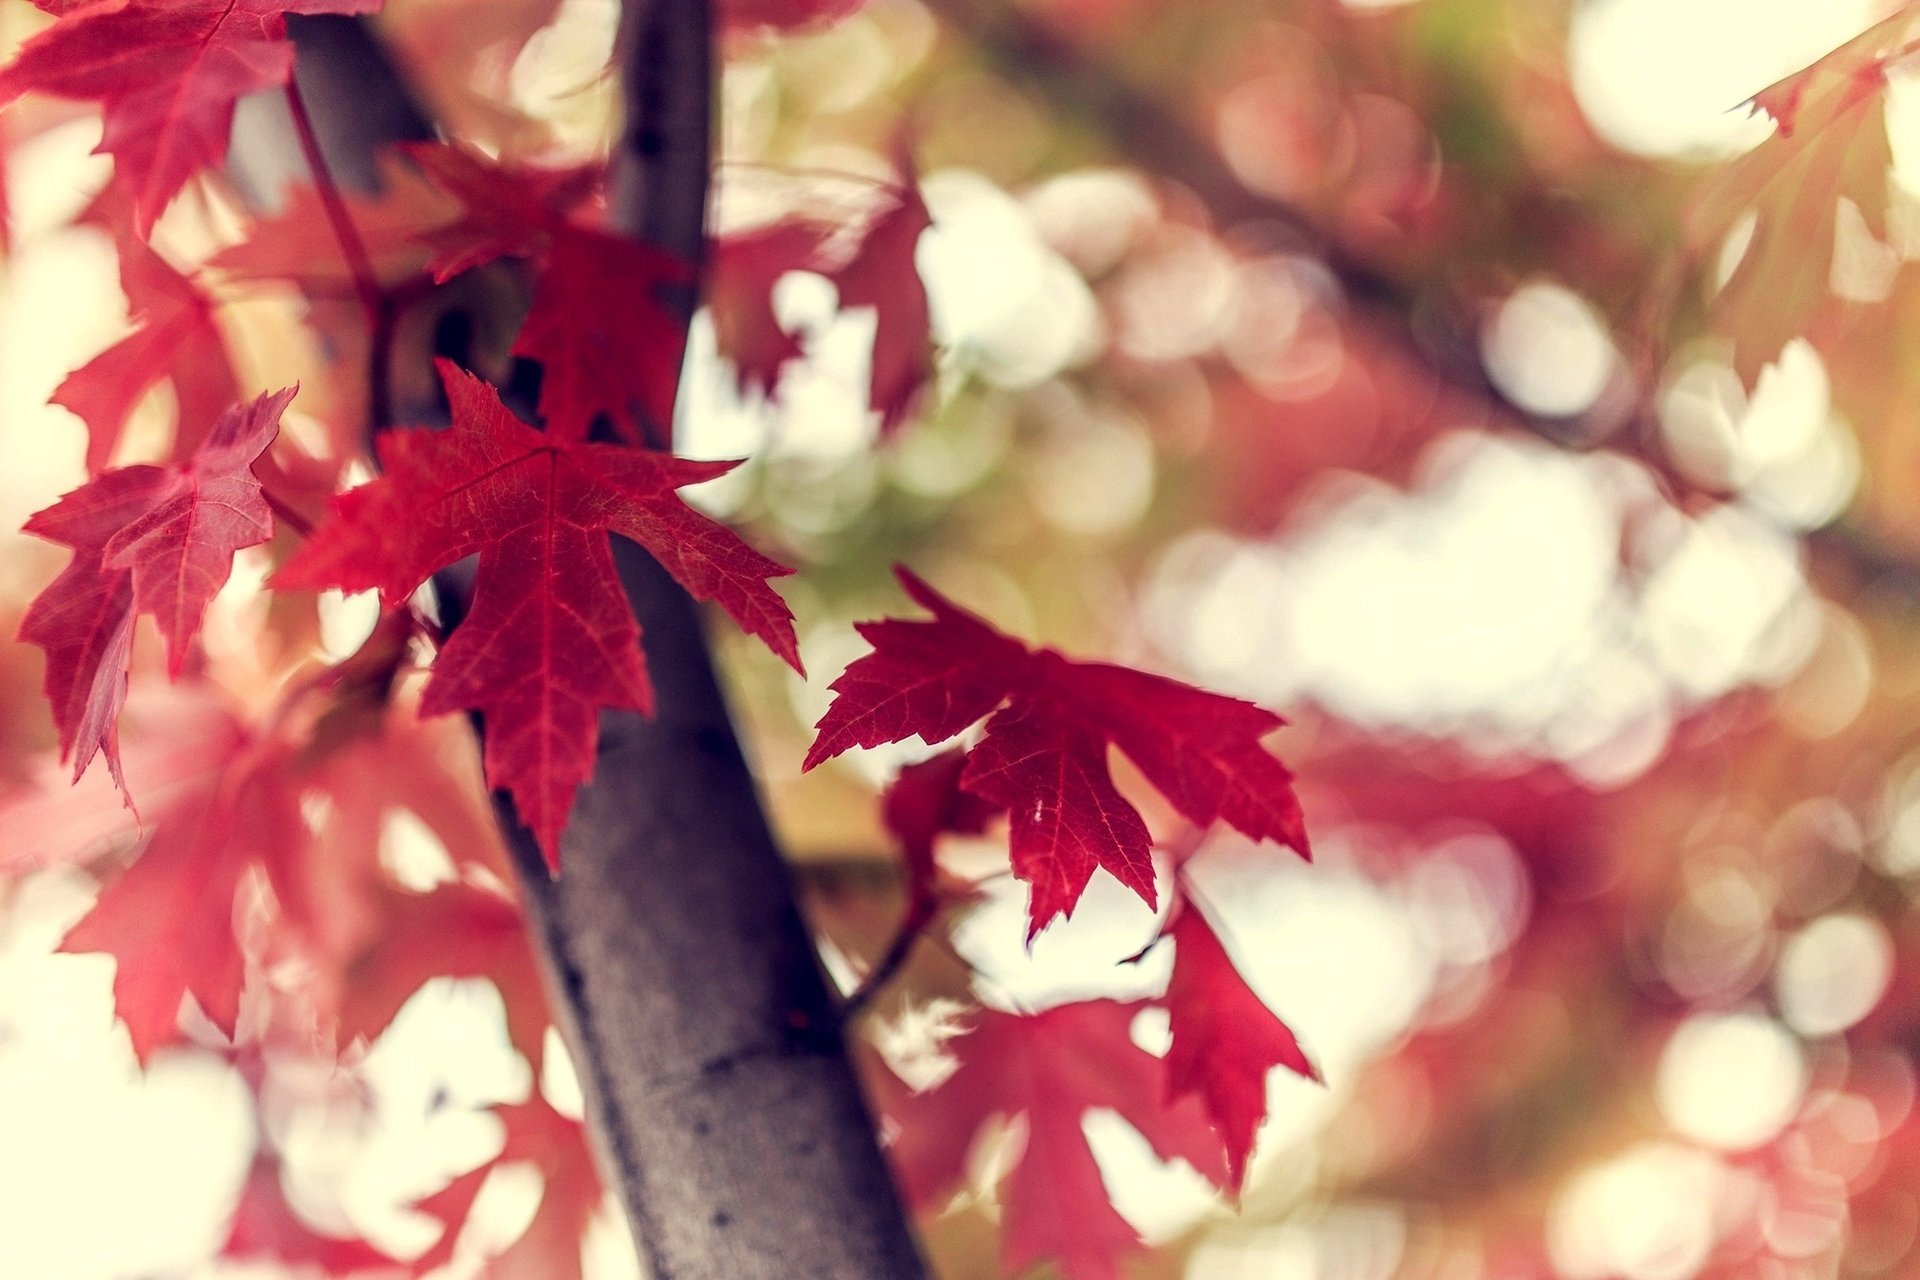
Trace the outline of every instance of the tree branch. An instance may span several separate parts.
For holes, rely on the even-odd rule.
[[[657,702],[657,715],[604,714],[596,775],[581,791],[562,848],[563,874],[555,880],[504,796],[495,804],[515,857],[557,1020],[574,1054],[606,1180],[625,1208],[653,1280],[919,1280],[924,1272],[842,1040],[840,1019],[727,714],[693,603],[644,551],[615,538],[616,561],[642,632]],[[613,225],[698,263],[705,243],[712,57],[705,0],[648,0],[627,4],[620,41],[630,120],[611,173]],[[360,24],[314,18],[297,26],[300,79],[328,164],[343,183],[366,188],[378,181],[373,157],[390,142],[427,132],[417,112],[384,108],[407,97],[396,73]],[[411,384],[425,371],[434,336],[419,325],[393,361],[395,379]],[[435,578],[450,627],[464,613],[471,577],[456,570]],[[514,288],[477,287],[469,307],[523,307]],[[355,110],[363,100],[376,104],[373,128]],[[697,290],[678,300],[690,316]]]
[[[540,851],[503,800],[500,807],[612,1182],[631,1216],[641,1251],[654,1280],[914,1280],[924,1272],[848,1057],[839,1017],[718,687],[694,603],[649,555],[616,538],[616,560],[644,640],[657,703],[653,717],[605,712],[595,776],[581,791],[561,849],[562,874],[550,880]],[[628,119],[610,171],[611,225],[697,264],[703,258],[711,153],[712,35],[706,0],[627,0],[617,46]],[[682,317],[692,316],[696,290],[677,299]]]

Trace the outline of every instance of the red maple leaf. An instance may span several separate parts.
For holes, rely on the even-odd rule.
[[[915,263],[916,246],[931,222],[903,145],[898,163],[907,176],[900,184],[887,184],[855,236],[836,234],[836,225],[798,214],[722,238],[716,246],[709,299],[719,350],[733,360],[742,392],[771,393],[785,365],[802,354],[801,344],[778,323],[771,300],[775,286],[788,272],[809,270],[835,283],[840,310],[873,309],[876,324],[869,375],[869,403],[880,415],[881,435],[889,435],[907,419],[933,372],[928,295]]]
[[[538,1074],[544,1061],[545,1036],[550,1020],[519,907],[502,893],[470,883],[444,884],[426,893],[386,892],[381,920],[368,945],[344,966],[337,1018],[338,1040],[343,1047],[358,1041],[370,1044],[389,1026],[408,1000],[428,981],[439,976],[486,978],[495,984],[505,1003],[508,1039]]]
[[[645,547],[695,598],[713,601],[798,670],[800,664],[790,611],[766,580],[789,572],[683,503],[673,490],[726,473],[735,463],[696,462],[623,446],[581,442],[537,431],[511,414],[488,385],[443,360],[438,366],[452,407],[452,429],[385,432],[378,440],[384,477],[337,497],[326,522],[276,576],[278,586],[380,591],[389,604],[402,602],[434,572],[476,552],[481,558],[473,610],[441,652],[423,698],[424,715],[474,709],[486,719],[486,768],[489,785],[507,791],[556,868],[559,839],[574,793],[592,772],[601,707],[650,712],[652,696],[638,642],[640,631],[620,591],[607,534],[616,533]]]
[[[250,860],[262,859],[281,867],[306,843],[297,798],[284,770],[289,755],[283,744],[257,737],[204,695],[164,697],[151,706],[137,750],[129,753],[127,774],[143,795],[144,841],[130,867],[108,882],[91,910],[65,935],[62,951],[107,953],[117,960],[113,986],[117,1014],[126,1025],[135,1053],[144,1063],[156,1049],[180,1040],[178,1020],[183,996],[190,994],[211,1022],[230,1034],[235,1028],[245,967],[234,919],[236,892]],[[16,856],[28,866],[84,862],[134,835],[129,815],[103,805],[105,783],[25,796],[3,811]],[[113,815],[110,825],[99,821],[102,809]]]
[[[539,1206],[525,1230],[505,1249],[488,1257],[483,1273],[490,1280],[578,1280],[583,1275],[582,1242],[586,1230],[601,1203],[601,1186],[588,1149],[584,1127],[537,1097],[528,1102],[494,1108],[505,1128],[505,1145],[495,1158],[454,1179],[444,1189],[416,1203],[415,1207],[444,1223],[442,1239],[413,1263],[417,1275],[448,1263],[479,1191],[495,1168],[520,1162],[532,1163],[543,1175],[543,1189]]]
[[[632,239],[568,226],[553,233],[535,286],[534,300],[512,351],[539,361],[543,368],[539,408],[549,430],[564,439],[584,440],[596,418],[606,415],[630,441],[668,440],[685,344],[685,330],[662,300],[662,288],[692,282],[692,271],[677,258]]]
[[[870,370],[869,404],[881,415],[880,428],[883,438],[899,427],[915,406],[920,392],[932,376],[931,323],[927,291],[914,261],[921,234],[931,226],[931,218],[911,174],[868,225],[856,251],[842,261],[817,268],[837,286],[840,309],[873,307],[876,327]]]
[[[943,884],[935,855],[936,838],[942,833],[977,834],[984,831],[995,809],[980,797],[961,790],[960,783],[966,763],[966,753],[954,748],[903,768],[882,797],[882,822],[899,842],[908,873],[909,927],[922,924],[934,914],[942,898],[954,891]]]
[[[243,1262],[266,1263],[336,1278],[374,1274],[390,1277],[405,1275],[408,1269],[364,1240],[320,1233],[289,1203],[282,1181],[282,1160],[264,1149],[257,1152],[234,1209],[221,1256]]]
[[[1170,1098],[1198,1094],[1225,1146],[1231,1190],[1239,1191],[1257,1130],[1267,1114],[1266,1080],[1269,1069],[1279,1064],[1315,1082],[1321,1078],[1291,1031],[1250,988],[1198,907],[1187,901],[1167,931],[1175,943],[1173,970],[1165,997],[1172,1038],[1166,1060]]]
[[[204,293],[157,254],[138,241],[122,242],[120,276],[136,325],[134,331],[71,374],[57,388],[51,400],[75,413],[88,428],[87,467],[96,474],[106,468],[126,423],[142,394],[163,378],[172,380],[177,403],[176,457],[190,452],[198,440],[199,429],[236,398],[238,391],[213,314],[213,304]]]
[[[228,280],[273,280],[300,282],[311,293],[343,292],[353,287],[353,268],[328,217],[320,194],[309,182],[291,186],[279,211],[253,221],[244,240],[221,249],[207,264]],[[392,286],[418,274],[428,266],[429,250],[424,238],[461,217],[460,205],[399,154],[384,152],[378,156],[379,192],[371,195],[349,190],[337,193],[350,218],[378,283]]]
[[[1307,856],[1309,847],[1291,776],[1260,742],[1285,721],[1250,704],[1128,668],[1068,660],[1052,650],[1031,650],[946,600],[904,569],[895,569],[909,597],[935,615],[931,621],[882,620],[857,627],[875,651],[853,663],[831,686],[838,696],[818,725],[818,737],[802,765],[806,770],[854,746],[870,747],[918,736],[930,743],[949,739],[1000,706],[962,776],[961,787],[1008,809],[1012,819],[1010,856],[1015,874],[1031,885],[1029,937],[1073,909],[1097,865],[1105,868],[1152,906],[1158,902],[1147,827],[1111,781],[1106,749],[1121,749],[1179,813],[1200,826],[1223,820],[1256,840],[1273,839]]]
[[[1227,1178],[1220,1145],[1197,1102],[1167,1100],[1165,1062],[1134,1043],[1130,1028],[1145,1004],[1100,1000],[1061,1005],[1030,1016],[983,1010],[970,1031],[954,1043],[960,1065],[943,1083],[920,1093],[896,1095],[888,1112],[899,1128],[888,1150],[909,1199],[920,1209],[939,1209],[966,1180],[972,1146],[995,1116],[1023,1123],[1023,1141],[1001,1189],[1004,1271],[1020,1276],[1042,1260],[1055,1259],[1068,1280],[1118,1280],[1120,1259],[1143,1247],[1138,1233],[1113,1207],[1082,1126],[1087,1111],[1109,1108],[1135,1128],[1163,1160],[1183,1159],[1217,1186]]]
[[[599,166],[551,168],[501,166],[465,146],[452,143],[415,143],[400,149],[441,192],[459,204],[460,216],[422,233],[418,238],[434,250],[429,267],[437,283],[501,257],[534,257],[546,252],[551,236],[567,227],[567,214],[588,198],[602,178]]]
[[[25,530],[75,551],[71,562],[31,604],[20,625],[19,638],[44,648],[47,658],[45,682],[64,758],[73,757],[76,779],[100,750],[117,780],[120,776],[115,725],[125,694],[135,613],[152,613],[166,641],[170,672],[177,676],[206,607],[228,577],[235,551],[266,541],[272,534],[271,514],[251,468],[277,435],[280,415],[298,388],[289,388],[228,409],[188,461],[173,467],[133,466],[106,472],[29,519]]]
[[[708,284],[707,301],[715,328],[718,349],[733,361],[741,390],[770,395],[786,364],[803,355],[799,341],[779,324],[772,303],[773,288],[786,273],[809,269],[820,250],[825,231],[800,218],[787,218],[718,239],[714,248],[713,267]]]
[[[103,137],[96,151],[114,156],[117,181],[130,193],[136,234],[144,238],[171,199],[194,173],[225,160],[236,100],[249,93],[286,84],[293,70],[294,51],[286,39],[285,14],[360,14],[378,9],[380,0],[102,0],[80,7],[58,6],[61,16],[54,25],[26,42],[13,63],[0,72],[0,107],[31,91],[100,103],[104,118]]]

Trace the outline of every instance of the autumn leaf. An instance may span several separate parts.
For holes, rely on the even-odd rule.
[[[1009,810],[1012,821],[1010,852],[1014,873],[1031,886],[1029,939],[1057,917],[1070,914],[1096,867],[1103,867],[1152,906],[1158,902],[1147,827],[1114,785],[1107,764],[1108,747],[1120,748],[1179,813],[1200,826],[1223,820],[1256,840],[1273,840],[1308,855],[1308,841],[1289,772],[1260,744],[1283,720],[1247,703],[1161,677],[1105,664],[1071,661],[1050,650],[1031,650],[946,600],[904,569],[895,569],[909,597],[934,615],[931,621],[886,620],[858,625],[875,651],[851,664],[831,687],[838,696],[817,726],[817,737],[802,766],[808,769],[855,746],[870,747],[918,736],[931,744],[949,739],[998,708],[960,778],[963,789]]]
[[[170,672],[177,676],[207,605],[229,577],[234,552],[266,541],[272,534],[272,517],[252,468],[278,433],[279,418],[298,388],[289,388],[228,409],[189,460],[175,467],[135,466],[108,471],[29,519],[26,531],[74,550],[71,562],[35,600],[21,621],[19,637],[46,650],[45,682],[64,758],[72,757],[77,778],[99,751],[119,778],[115,722],[125,698],[134,616],[142,612],[154,615],[165,640]]]
[[[318,192],[310,183],[293,184],[277,212],[253,221],[242,241],[225,247],[209,259],[208,266],[229,281],[295,281],[315,292],[351,290],[355,266],[348,260]],[[355,191],[339,192],[378,283],[392,287],[426,269],[431,252],[425,237],[461,219],[461,206],[402,155],[384,151],[379,157],[380,192],[370,195]]]
[[[780,279],[792,271],[816,272],[836,285],[839,310],[872,310],[875,326],[868,385],[869,406],[880,415],[881,436],[890,435],[908,419],[933,374],[929,300],[915,261],[916,248],[931,221],[904,150],[899,162],[908,175],[900,184],[887,184],[856,235],[836,234],[836,228],[796,214],[719,239],[709,297],[719,351],[733,361],[741,391],[771,394],[785,365],[803,354],[800,342],[780,325],[773,311],[773,292]]]
[[[642,242],[575,225],[565,215],[588,195],[599,178],[594,168],[506,168],[461,147],[437,144],[408,147],[406,153],[463,212],[446,225],[422,231],[419,239],[432,250],[428,268],[438,282],[501,257],[525,257],[535,263],[534,297],[513,350],[542,364],[539,411],[549,431],[571,440],[585,440],[596,421],[604,416],[623,437],[638,444],[667,440],[685,347],[685,328],[665,301],[664,290],[692,285],[693,269],[676,257]]]
[[[282,1182],[282,1161],[264,1150],[257,1154],[241,1189],[221,1252],[223,1257],[243,1262],[268,1263],[291,1269],[306,1269],[330,1277],[377,1275],[395,1278],[406,1273],[407,1268],[362,1239],[324,1234],[307,1222],[289,1202]]]
[[[1175,944],[1173,968],[1165,998],[1172,1039],[1166,1058],[1169,1097],[1198,1096],[1223,1142],[1228,1164],[1228,1186],[1237,1193],[1243,1183],[1255,1135],[1267,1112],[1266,1080],[1270,1068],[1279,1065],[1315,1082],[1321,1078],[1291,1031],[1253,991],[1229,956],[1217,933],[1194,903],[1184,902],[1167,933]]]
[[[285,14],[355,14],[376,11],[381,0],[104,0],[64,10],[54,25],[25,42],[14,62],[0,72],[0,107],[31,91],[99,103],[105,121],[98,152],[114,156],[116,180],[130,193],[135,233],[144,238],[174,195],[196,172],[225,160],[236,101],[250,92],[285,85],[292,73],[294,53],[286,38]]]
[[[1751,217],[1751,238],[1710,304],[1715,326],[1732,340],[1734,366],[1750,387],[1764,365],[1776,359],[1786,342],[1805,331],[1829,306],[1842,199],[1852,202],[1872,235],[1886,238],[1892,153],[1885,113],[1888,68],[1916,50],[1914,7],[1908,5],[1843,46],[1756,94],[1751,104],[1776,121],[1776,135],[1730,165],[1695,200],[1686,221],[1690,255],[1710,268],[1735,230]]]
[[[65,952],[110,954],[117,961],[113,987],[115,1011],[126,1026],[136,1054],[144,1064],[157,1048],[178,1040],[178,1018],[183,995],[192,994],[204,1015],[229,1036],[235,1031],[246,963],[235,933],[234,900],[249,854],[259,855],[269,844],[292,839],[300,818],[290,795],[267,782],[256,787],[251,769],[235,768],[233,777],[219,776],[190,802],[153,811],[154,835],[129,869],[104,889],[96,905],[62,941]]]
[[[106,468],[130,416],[144,393],[164,378],[172,382],[176,400],[176,456],[185,456],[198,442],[200,429],[236,398],[238,391],[210,300],[197,286],[142,243],[130,240],[121,245],[121,278],[136,325],[133,332],[66,377],[54,393],[51,401],[75,413],[88,429],[87,467],[95,475]]]
[[[800,341],[780,325],[773,308],[773,290],[781,278],[791,272],[809,269],[820,250],[825,232],[804,219],[788,218],[719,238],[714,247],[713,266],[707,288],[707,301],[715,328],[718,349],[733,362],[741,391],[771,395],[786,365],[804,355]]]
[[[61,946],[66,952],[103,952],[116,958],[113,986],[116,1008],[140,1060],[181,1039],[177,1015],[188,992],[211,1021],[231,1032],[237,1016],[244,969],[233,921],[234,892],[245,865],[244,838],[284,834],[273,830],[286,815],[271,787],[272,762],[256,750],[245,727],[197,687],[164,688],[130,715],[132,736],[126,762],[126,777],[144,798],[141,830],[123,808],[111,804],[111,785],[97,774],[70,788],[50,778],[0,804],[0,828],[8,832],[0,866],[13,872],[58,866],[86,867],[140,843],[135,861],[107,883],[93,906],[67,934]]]
[[[972,1148],[996,1117],[1021,1124],[1019,1146],[1000,1190],[1003,1264],[1006,1275],[1022,1275],[1042,1261],[1054,1260],[1068,1280],[1118,1280],[1120,1260],[1143,1247],[1138,1233],[1114,1208],[1082,1127],[1088,1111],[1110,1109],[1138,1131],[1162,1160],[1184,1160],[1217,1186],[1228,1176],[1219,1143],[1197,1101],[1168,1101],[1166,1062],[1135,1044],[1130,1029],[1146,1004],[1099,1000],[1057,1006],[1028,1016],[982,1009],[968,1032],[948,1044],[960,1061],[956,1070],[936,1087],[917,1093],[898,1092],[887,1112],[898,1127],[888,1152],[910,1201],[921,1210],[939,1210],[966,1181]]]
[[[909,919],[918,925],[931,916],[945,893],[935,855],[936,838],[943,833],[979,834],[994,814],[994,805],[960,788],[967,753],[952,749],[904,767],[882,796],[882,822],[899,843],[908,874]]]
[[[401,152],[460,213],[416,237],[434,251],[428,267],[437,282],[444,282],[462,272],[503,257],[536,257],[545,253],[553,236],[567,228],[567,214],[589,197],[601,179],[598,166],[551,168],[500,165],[464,146],[451,143],[416,143],[403,146]]]
[[[903,424],[932,375],[931,320],[926,289],[914,260],[920,237],[931,225],[931,217],[911,174],[869,224],[855,252],[837,264],[824,265],[820,271],[838,287],[840,309],[872,308],[876,327],[870,368],[869,401],[878,414],[883,438]]]
[[[519,906],[504,894],[473,884],[451,883],[420,894],[389,889],[381,905],[380,927],[363,950],[344,964],[336,1027],[340,1045],[371,1044],[392,1022],[406,1002],[430,980],[440,976],[489,979],[499,990],[505,1003],[509,1041],[537,1072],[544,1062],[548,1012]]]
[[[537,280],[533,303],[512,350],[542,363],[539,410],[549,429],[564,440],[584,440],[595,420],[604,414],[631,442],[667,441],[685,346],[685,331],[661,298],[664,287],[690,284],[692,271],[673,256],[631,239],[575,228],[554,232]]]
[[[452,406],[452,429],[385,432],[378,440],[383,477],[337,497],[327,521],[276,576],[275,586],[380,591],[389,604],[400,604],[434,572],[471,554],[481,555],[473,608],[437,658],[421,707],[425,715],[472,709],[485,717],[487,782],[508,792],[554,867],[558,865],[559,838],[576,790],[592,773],[601,707],[650,712],[653,698],[639,646],[640,632],[620,591],[607,534],[616,533],[647,548],[695,598],[713,601],[798,670],[800,665],[790,611],[766,581],[789,572],[683,503],[674,490],[725,473],[734,463],[695,462],[623,446],[580,442],[537,431],[515,417],[488,385],[443,360],[438,366]]]
[[[416,1203],[416,1208],[443,1223],[443,1237],[413,1264],[418,1275],[449,1261],[481,1187],[496,1167],[528,1162],[542,1173],[543,1188],[539,1205],[524,1231],[505,1248],[487,1258],[483,1273],[490,1280],[581,1280],[583,1235],[601,1204],[601,1188],[581,1123],[562,1115],[537,1096],[528,1102],[494,1108],[505,1129],[505,1143],[497,1157],[458,1177],[440,1191]]]

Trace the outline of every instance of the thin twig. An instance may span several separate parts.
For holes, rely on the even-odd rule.
[[[928,926],[938,915],[938,901],[929,893],[916,893],[892,940],[877,962],[871,967],[858,986],[844,997],[841,1008],[842,1016],[849,1021],[858,1016],[873,999],[901,970]]]
[[[353,277],[356,289],[365,310],[370,332],[378,327],[385,300],[365,245],[352,219],[325,157],[312,121],[296,80],[289,80],[284,91],[295,131],[315,189]]]
[[[364,242],[349,212],[324,153],[297,81],[290,78],[284,90],[294,128],[316,192],[347,263],[365,314],[369,340],[368,365],[368,421],[376,431],[390,420],[390,378],[391,352],[400,306],[395,297],[382,288]]]

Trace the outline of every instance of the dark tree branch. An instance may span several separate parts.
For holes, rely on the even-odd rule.
[[[518,867],[556,1015],[576,1061],[606,1179],[626,1209],[653,1280],[920,1280],[923,1268],[850,1064],[836,1008],[726,710],[693,602],[642,550],[615,538],[616,561],[642,632],[657,702],[656,715],[604,714],[596,775],[580,793],[562,848],[563,874],[555,880],[504,796],[495,801]],[[613,225],[698,263],[702,255],[710,158],[711,38],[704,0],[629,0],[619,41],[630,119],[611,172]],[[406,100],[403,85],[363,26],[313,19],[299,26],[299,74],[328,163],[341,182],[365,188],[378,180],[373,158],[387,143],[426,132],[418,112],[381,107]],[[392,359],[395,380],[411,384],[425,368],[435,339],[418,324]],[[436,578],[450,626],[463,614],[471,579],[456,571]],[[480,287],[464,305],[519,311],[518,290]],[[356,113],[360,102],[374,103],[372,127]],[[678,300],[690,316],[698,293]]]

